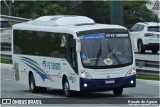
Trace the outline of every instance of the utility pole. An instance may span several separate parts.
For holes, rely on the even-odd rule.
[[[117,1],[110,1],[110,5],[111,9],[110,10],[110,14],[111,24],[123,25],[123,1],[121,0]]]

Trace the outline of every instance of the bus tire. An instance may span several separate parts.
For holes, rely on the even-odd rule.
[[[36,87],[35,82],[35,80],[33,74],[30,74],[29,79],[29,86],[30,90],[32,93],[36,93],[38,91],[38,87]]]
[[[29,81],[29,85],[30,91],[33,93],[40,92],[44,93],[42,92],[46,92],[47,88],[45,87],[39,87],[35,85],[35,80],[33,74],[30,74]]]
[[[71,95],[71,93],[69,83],[66,77],[65,76],[63,83],[63,91],[65,96],[70,97]]]
[[[122,95],[123,92],[123,88],[119,88],[121,89],[114,89],[113,91],[114,95]]]

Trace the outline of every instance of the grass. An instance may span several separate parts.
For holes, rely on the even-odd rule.
[[[160,76],[150,76],[137,74],[136,76],[138,80],[139,79],[150,80],[155,80],[159,81],[160,80]]]
[[[9,22],[10,26],[14,26],[12,25],[16,24],[16,22],[10,21]]]
[[[8,59],[1,58],[0,61],[0,63],[11,64],[12,64],[12,61]]]

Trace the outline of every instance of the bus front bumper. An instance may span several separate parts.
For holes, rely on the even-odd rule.
[[[135,87],[136,87],[136,75],[131,75],[133,76],[123,77],[118,78],[102,79],[90,79],[80,78],[80,91],[107,91],[119,88]]]

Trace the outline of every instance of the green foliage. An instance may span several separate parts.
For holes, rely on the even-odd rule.
[[[93,4],[93,9],[90,9],[90,6],[84,8],[83,10],[82,7],[83,1],[38,1],[34,0],[36,1],[15,1],[12,5],[12,15],[15,16],[34,19],[41,16],[50,15],[82,15],[83,11],[88,10],[86,11],[91,10],[93,15],[91,15],[95,21],[95,22],[100,23],[110,23],[110,1],[94,1]],[[153,21],[151,22],[158,21],[158,16],[148,9],[147,8],[145,4],[148,2],[146,1],[140,0],[138,1],[123,1],[123,26],[125,26],[129,28],[138,22],[144,22],[149,21],[147,22]],[[4,15],[8,15],[8,9],[4,2],[2,0],[1,4],[2,14]],[[10,1],[6,1],[8,5]]]
[[[12,64],[11,60],[2,58],[0,59],[0,63],[11,64]]]
[[[66,7],[63,7],[56,3],[54,4],[49,4],[47,7],[48,12],[47,13],[49,14],[60,15],[64,15],[68,12],[67,11]]]
[[[10,21],[9,20],[9,25],[12,26],[15,24],[16,24],[16,22]]]
[[[1,2],[1,14],[6,15],[8,15],[9,12],[7,7],[4,2]]]
[[[110,9],[109,2],[107,1],[97,1],[99,2],[94,2],[94,20],[98,23],[110,23]]]
[[[148,9],[147,9],[146,5],[147,1],[124,1],[123,4],[124,13],[123,15],[124,25],[128,27],[129,28],[135,24],[135,23],[140,22],[148,22],[152,21],[152,22],[156,21],[157,23],[158,19],[158,16],[153,13],[153,12]]]
[[[154,76],[142,75],[136,75],[137,80],[138,79],[151,80],[155,80],[160,81],[160,76]]]
[[[30,18],[31,16],[31,9],[33,4],[30,2],[24,1],[22,2],[16,2],[14,5],[14,16],[22,17],[26,18]]]

